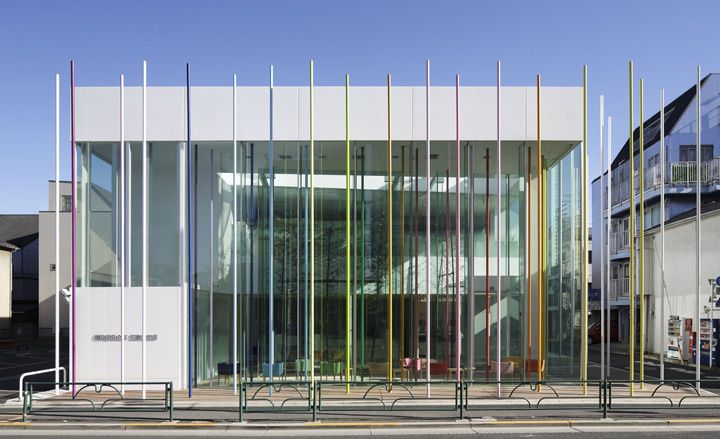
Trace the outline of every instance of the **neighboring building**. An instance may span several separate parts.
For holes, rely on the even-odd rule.
[[[9,215],[0,215],[0,240],[6,241],[19,248],[13,253],[12,296],[12,309],[13,315],[12,320],[13,336],[26,337],[32,337],[36,336],[38,300],[38,214],[29,214]]]
[[[50,181],[48,185],[48,210],[39,212],[39,279],[38,302],[38,335],[42,337],[54,335],[55,319],[55,271],[59,269],[61,289],[71,285],[71,242],[71,184],[67,181],[60,181],[60,261],[55,261],[55,247],[56,243],[55,234],[56,217],[55,212],[55,181]],[[63,299],[60,304],[60,327],[62,331],[68,329],[68,303]]]
[[[640,251],[645,251],[645,287],[647,332],[646,343],[647,351],[660,353],[665,339],[663,335],[669,316],[695,319],[697,305],[695,279],[695,244],[693,215],[696,201],[695,179],[696,173],[696,87],[693,86],[665,107],[665,132],[660,134],[660,112],[644,121],[644,164],[639,163],[639,128],[635,128],[633,149],[635,168],[636,231],[640,229],[639,204],[639,166],[644,166],[645,210],[645,249],[638,249],[639,241],[636,237],[636,263]],[[720,276],[720,252],[717,245],[720,230],[715,211],[720,195],[720,80],[719,74],[710,74],[701,80],[701,188],[703,210],[701,275],[704,289],[708,279]],[[611,164],[612,193],[611,197],[610,270],[610,283],[607,287],[613,323],[618,325],[621,341],[628,341],[629,325],[629,211],[629,146],[627,140]],[[666,247],[666,281],[665,316],[660,315],[660,243],[659,234],[660,212],[660,188],[665,186]],[[599,231],[607,228],[607,211],[605,206],[600,207],[600,177],[592,182],[593,214],[593,249],[596,255],[601,253]],[[661,135],[665,135],[666,157],[665,182],[661,178],[659,147]],[[595,263],[592,288],[600,289],[600,263]],[[703,303],[709,300],[710,289],[708,284]],[[637,317],[639,312],[636,298]]]
[[[9,330],[11,326],[12,312],[12,293],[13,253],[20,249],[18,247],[5,241],[0,240],[0,338],[6,338],[10,335]]]
[[[311,144],[309,87],[238,87],[234,121],[231,87],[191,87],[189,115],[184,87],[150,87],[147,91],[147,111],[143,111],[140,87],[125,88],[125,145],[120,145],[120,90],[116,87],[76,87],[75,126],[78,177],[74,253],[76,264],[74,377],[79,381],[118,380],[123,362],[127,381],[141,380],[141,320],[146,318],[147,380],[173,380],[177,388],[208,385],[237,350],[240,376],[279,375],[295,377],[305,366],[304,358],[314,356],[319,376],[327,378],[345,370],[349,350],[355,376],[386,377],[389,362],[401,372],[404,358],[419,362],[430,350],[433,378],[447,379],[461,351],[461,369],[481,371],[492,368],[496,354],[518,369],[504,380],[520,380],[538,355],[536,342],[528,354],[529,339],[536,339],[538,321],[543,321],[545,377],[580,377],[582,293],[582,245],[581,210],[585,202],[580,178],[584,90],[580,87],[547,87],[542,90],[542,146],[546,181],[546,258],[543,307],[538,309],[536,286],[528,317],[526,248],[533,249],[528,278],[537,286],[537,238],[536,88],[502,87],[502,170],[496,169],[496,87],[459,88],[460,158],[456,152],[455,88],[431,86],[428,115],[424,87],[392,87],[391,119],[386,87],[351,87],[349,93],[350,158],[346,157],[345,88],[314,87],[313,140]],[[351,182],[351,224],[346,223],[346,178]],[[124,247],[128,285],[121,289],[121,251]],[[497,258],[495,221],[502,225],[501,258]],[[127,337],[125,358],[120,358],[120,319]],[[315,291],[314,321],[309,322],[308,291]],[[461,214],[461,242],[456,242],[454,220]],[[142,143],[142,113],[147,115],[147,144]],[[308,176],[308,152],[314,150],[314,175]],[[468,151],[474,151],[473,178],[468,177]],[[351,243],[350,280],[346,273],[347,240]],[[237,123],[237,157],[232,149],[233,122]],[[426,254],[426,220],[430,220],[430,255]],[[308,210],[314,209],[315,230],[309,232]],[[430,151],[426,157],[426,116],[429,121]],[[461,320],[455,320],[456,297],[460,297]],[[499,270],[502,278],[498,307],[496,277]],[[501,184],[500,212],[496,211],[498,180]],[[121,213],[123,180],[125,184],[125,218]],[[314,186],[314,203],[305,185],[308,180]],[[142,170],[144,153],[147,158],[146,188]],[[498,320],[502,329],[501,344],[496,339]],[[314,283],[309,279],[308,266],[314,266]],[[191,145],[187,145],[187,122],[191,129]],[[128,171],[121,176],[121,157]],[[313,243],[314,258],[305,251]],[[388,129],[393,140],[388,154]],[[429,162],[430,180],[424,177]],[[430,219],[424,215],[430,202]]]

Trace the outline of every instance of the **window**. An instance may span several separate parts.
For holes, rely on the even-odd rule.
[[[66,212],[67,212],[71,211],[72,207],[72,196],[70,195],[62,195],[61,202],[61,211]]]
[[[679,161],[696,161],[696,145],[680,145],[679,154]],[[701,161],[708,161],[713,158],[714,150],[714,145],[701,145]]]

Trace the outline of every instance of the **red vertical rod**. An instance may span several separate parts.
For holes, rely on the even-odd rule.
[[[485,256],[485,289],[486,295],[485,314],[486,318],[485,333],[486,342],[485,346],[486,360],[486,369],[485,367],[486,382],[489,378],[490,349],[489,351],[490,318],[489,316],[490,310],[490,292],[489,259],[490,250],[489,247],[489,241],[490,235],[489,231],[490,217],[489,181],[490,175],[489,171],[490,159],[489,148],[486,148],[486,153],[485,157],[486,163],[486,199],[485,238],[486,247]]]
[[[445,363],[449,364],[449,312],[449,300],[450,278],[449,268],[450,248],[450,221],[449,210],[450,206],[449,201],[449,170],[446,168],[446,177],[445,181],[446,195],[445,228],[446,236],[445,259],[445,310],[444,345],[444,355]]]
[[[460,285],[460,144],[459,121],[459,86],[460,76],[456,75],[455,93],[456,101],[455,105],[456,115],[456,201],[455,224],[455,241],[456,245],[455,254],[455,295],[456,299],[455,308],[455,333],[456,373],[456,381],[460,382],[461,350],[460,316],[461,308]]]
[[[72,192],[71,197],[71,236],[72,242],[71,247],[72,251],[71,260],[71,274],[72,284],[71,303],[72,337],[71,341],[72,353],[72,395],[75,396],[76,368],[76,303],[77,299],[76,290],[77,279],[76,272],[76,223],[77,195],[76,166],[77,162],[75,142],[75,84],[74,63],[71,59],[70,64],[71,110],[70,108],[71,120],[71,188]]]

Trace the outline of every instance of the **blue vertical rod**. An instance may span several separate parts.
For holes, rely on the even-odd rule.
[[[191,177],[191,146],[190,115],[190,90],[189,63],[186,63],[186,97],[187,119],[186,169],[187,199],[187,228],[188,264],[187,268],[188,272],[188,397],[192,397],[192,381],[193,371],[192,367],[193,347],[192,340],[193,336],[192,329],[193,322],[192,307],[193,283],[192,262],[192,227],[191,202],[192,198]]]

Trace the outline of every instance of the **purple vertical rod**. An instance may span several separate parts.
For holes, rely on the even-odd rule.
[[[461,344],[460,321],[461,304],[460,289],[460,143],[459,120],[459,85],[460,77],[458,73],[456,76],[455,90],[456,133],[456,201],[455,224],[456,254],[455,285],[456,301],[455,320],[456,344],[456,381],[460,382]]]

